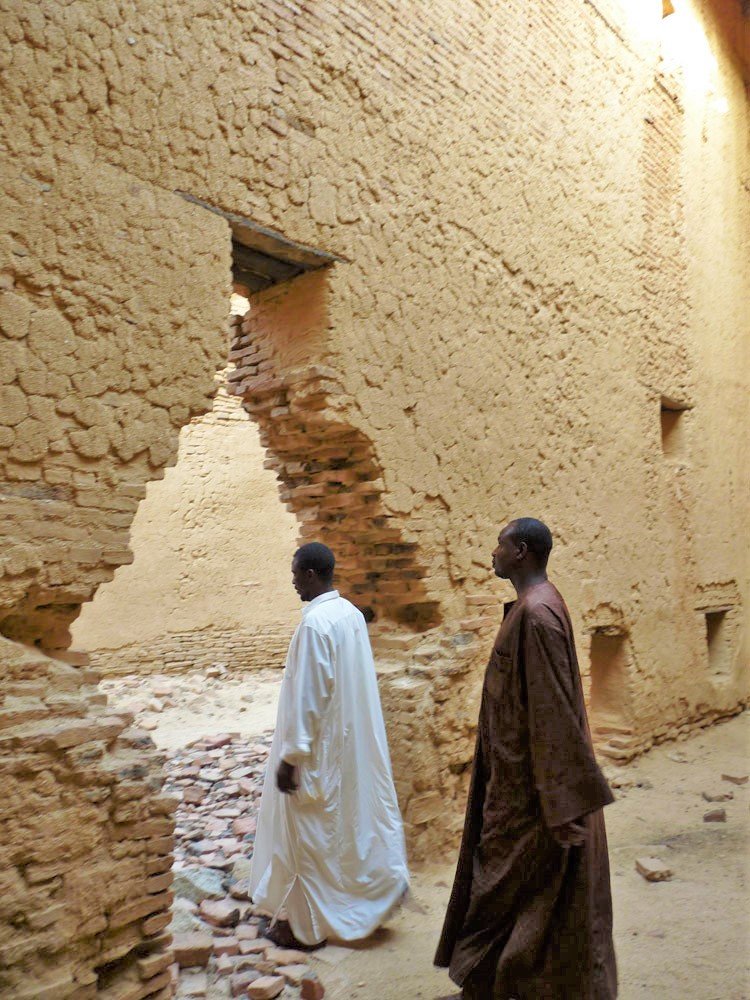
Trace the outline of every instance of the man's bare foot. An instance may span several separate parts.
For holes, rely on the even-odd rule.
[[[281,948],[299,950],[308,952],[316,950],[322,947],[326,944],[325,940],[313,945],[308,945],[299,941],[295,936],[288,921],[284,920],[279,920],[274,924],[269,926],[262,932],[264,937],[272,942]]]

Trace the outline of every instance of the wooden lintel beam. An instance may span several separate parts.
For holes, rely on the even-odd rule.
[[[232,271],[232,275],[234,282],[247,288],[249,292],[256,292],[271,286],[275,282],[244,270],[233,264]]]
[[[233,240],[232,245],[232,254],[234,263],[243,270],[249,271],[261,277],[268,277],[273,283],[288,280],[305,270],[299,265],[286,262],[249,248]]]
[[[233,240],[239,244],[280,261],[295,265],[302,270],[312,270],[328,266],[338,262],[347,262],[346,258],[331,252],[303,245],[271,229],[233,212],[226,211],[186,192],[179,190],[175,192],[186,200],[226,219],[231,229]]]

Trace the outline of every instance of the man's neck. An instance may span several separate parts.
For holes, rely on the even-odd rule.
[[[518,597],[522,597],[530,588],[538,584],[548,581],[546,570],[540,570],[535,568],[526,570],[522,569],[517,573],[511,575],[510,579]]]
[[[333,592],[336,588],[331,584],[322,584],[320,588],[316,588],[315,592],[311,592],[311,597],[310,595],[309,601],[315,600],[318,597],[324,594]]]

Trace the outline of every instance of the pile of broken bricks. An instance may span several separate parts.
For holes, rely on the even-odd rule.
[[[659,857],[636,857],[634,869],[648,881],[655,882],[670,881],[674,874],[672,868]],[[723,790],[716,792],[702,792],[702,798],[707,802],[712,803],[733,801],[735,793],[731,790]],[[727,822],[727,815],[725,807],[715,807],[705,812],[702,821],[706,823]],[[746,785],[750,779],[750,774],[725,773],[721,775],[723,781],[739,786]],[[678,762],[688,762],[684,760]]]
[[[311,966],[311,953],[279,948],[261,935],[269,915],[250,903],[248,879],[258,810],[271,734],[261,735],[253,745],[237,734],[223,734],[194,740],[188,747],[170,753],[166,765],[168,791],[180,800],[176,818],[173,918],[171,928],[175,961],[172,970],[178,998],[231,997],[266,1000],[280,996],[316,1000],[324,997],[325,988]]]
[[[320,1000],[326,994],[322,983],[309,964],[310,953],[280,948],[258,935],[258,918],[252,911],[252,907],[233,907],[224,900],[213,904],[207,901],[200,906],[201,917],[221,920],[223,925],[212,925],[213,933],[205,932],[175,933],[173,941],[174,957],[181,974],[176,982],[179,997],[207,997],[209,987],[209,974],[206,970],[210,965],[218,978],[228,977],[230,997],[254,1000],[272,1000],[282,994],[299,996],[303,1000]],[[290,988],[299,988],[299,993],[290,994]]]
[[[237,734],[221,734],[196,740],[186,748],[172,752],[167,761],[167,791],[180,800],[176,818],[175,872],[187,866],[198,866],[217,872],[231,873],[235,860],[252,856],[255,830],[266,762],[271,742],[271,734],[262,735],[254,745]]]

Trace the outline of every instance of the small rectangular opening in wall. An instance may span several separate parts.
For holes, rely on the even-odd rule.
[[[235,213],[226,211],[186,192],[176,191],[184,199],[226,219],[232,233],[233,280],[236,286],[240,286],[244,294],[249,294],[291,279],[306,272],[330,266],[337,262],[346,262],[346,258],[330,252],[301,244],[252,220]]]
[[[712,678],[727,678],[731,672],[731,650],[730,633],[727,620],[728,609],[723,608],[705,612],[706,633],[709,667],[709,672]]]
[[[591,674],[591,707],[592,723],[594,728],[603,729],[609,725],[624,726],[629,721],[627,671],[628,661],[626,636],[598,630],[592,633],[590,654]]]
[[[690,405],[662,395],[660,409],[662,451],[664,455],[672,457],[678,457],[684,454],[686,441],[685,436],[686,427],[684,416]]]

